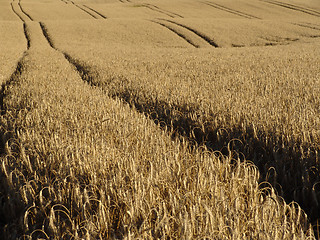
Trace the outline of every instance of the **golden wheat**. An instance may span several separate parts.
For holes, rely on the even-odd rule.
[[[279,193],[287,199],[298,201],[311,215],[313,220],[318,218],[316,212],[319,195],[316,184],[318,180],[317,168],[318,168],[317,158],[319,150],[319,118],[318,114],[319,78],[319,41],[311,37],[283,46],[239,48],[204,50],[153,48],[145,46],[144,50],[129,48],[141,42],[137,41],[130,46],[115,50],[107,47],[95,51],[93,46],[88,42],[87,50],[77,51],[75,45],[66,45],[62,37],[70,34],[70,39],[80,38],[85,40],[85,35],[92,36],[95,30],[87,28],[86,32],[80,32],[79,27],[75,25],[66,32],[59,28],[59,33],[54,23],[50,21],[47,25],[53,40],[58,47],[72,56],[84,70],[90,83],[103,88],[111,96],[116,96],[121,98],[158,121],[163,122],[174,130],[214,149],[223,151],[230,140],[234,138],[240,139],[243,144],[236,144],[234,148],[242,152],[257,164],[263,173],[263,177],[277,186]],[[101,42],[101,38],[90,37],[90,41],[96,46]],[[276,173],[268,174],[269,169],[276,168]]]
[[[284,201],[277,197],[271,188],[259,189],[258,181],[259,175],[258,170],[253,165],[199,150],[190,152],[186,143],[173,141],[167,133],[163,132],[152,122],[120,102],[109,99],[103,92],[85,84],[63,59],[61,54],[42,49],[41,53],[31,50],[23,61],[23,72],[18,82],[12,84],[5,91],[5,114],[2,121],[6,140],[6,154],[2,159],[2,175],[3,194],[8,198],[1,210],[1,214],[8,223],[3,236],[10,239],[18,237],[23,232],[28,237],[71,238],[163,238],[200,238],[231,239],[235,238],[290,239],[294,236],[304,239],[308,228],[304,213],[293,205],[286,205]],[[44,73],[34,78],[34,73],[40,70]]]
[[[310,171],[318,172],[313,151],[318,149],[319,137],[319,42],[316,37],[318,32],[313,15],[306,24],[301,17],[294,18],[287,5],[280,6],[248,0],[239,2],[236,10],[229,5],[213,8],[199,1],[164,1],[160,3],[139,0],[81,1],[41,2],[13,0],[16,17],[14,22],[0,24],[1,55],[1,73],[5,76],[0,98],[1,107],[0,210],[0,238],[7,239],[278,239],[316,239],[306,213],[296,202],[286,203],[275,189],[280,184],[293,192],[297,200],[312,196],[312,203],[317,203],[319,192]],[[245,25],[252,27],[240,41],[218,27],[212,28],[213,20],[205,21],[212,13],[216,18],[252,18],[252,3],[253,7],[269,5],[268,10],[285,8],[286,15],[296,20],[291,25],[283,20],[272,29],[266,24],[276,22],[253,19],[236,22],[232,25],[243,30]],[[229,48],[235,45],[263,45],[270,42],[284,46],[239,48]],[[219,24],[225,27],[232,26],[231,19],[218,19]],[[257,42],[260,34],[270,38]],[[301,156],[292,162],[292,152]],[[16,71],[11,66],[18,61]],[[296,182],[290,182],[296,172]],[[215,48],[225,44],[226,49]],[[298,8],[299,15],[305,10]],[[218,29],[217,36],[211,34]]]

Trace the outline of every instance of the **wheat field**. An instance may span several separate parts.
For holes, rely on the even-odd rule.
[[[39,0],[0,0],[0,75],[1,89],[0,152],[0,239],[319,239],[320,200],[319,167],[320,135],[320,3],[316,0],[225,0]]]

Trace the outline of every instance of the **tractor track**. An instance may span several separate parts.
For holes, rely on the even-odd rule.
[[[11,7],[11,8],[14,14],[23,22],[25,22],[25,21],[18,13],[18,12],[14,9],[13,2],[10,3]]]
[[[87,81],[85,77],[85,74],[81,74],[84,72],[79,70],[79,66],[75,63],[69,55],[63,52],[56,48],[52,40],[44,23],[42,22],[38,22],[41,29],[43,35],[51,48],[58,52],[62,53],[65,59],[76,69],[82,80]],[[21,75],[22,69],[22,62],[31,45],[31,38],[30,34],[27,30],[27,24],[24,18],[14,9],[13,4],[12,2],[11,4],[12,10],[19,18],[23,23],[23,29],[24,33],[27,43],[27,50],[23,53],[23,57],[19,60],[15,71],[12,75],[16,80],[16,75]],[[10,80],[6,82],[5,82],[2,87],[2,91],[0,93],[1,97],[0,101],[2,107],[3,105],[3,93],[6,85],[10,84]],[[23,10],[20,4],[19,5],[20,7],[21,13],[28,17],[30,21],[34,22],[33,18],[27,13]],[[71,2],[76,6],[77,6],[72,0]],[[100,16],[105,18],[106,17],[101,14]],[[19,0],[19,3],[20,3],[21,0]],[[13,78],[13,77],[10,77],[10,79]]]
[[[43,35],[46,39],[51,48],[58,52],[60,52],[69,63],[76,71],[80,77],[83,81],[88,83],[92,85],[92,78],[90,72],[67,53],[58,49],[54,44],[54,43],[49,33],[47,28],[44,23],[40,22],[40,25]]]
[[[200,48],[200,46],[195,43],[190,39],[186,36],[181,33],[178,32],[178,31],[171,27],[163,23],[151,20],[153,21],[150,21],[161,26],[171,31],[177,35],[181,38],[183,39],[191,45],[196,48]]]
[[[57,51],[58,51],[55,47],[53,42],[50,37],[49,38],[48,32],[43,22],[40,22],[39,24],[41,28],[42,32],[42,33],[50,46],[52,48]]]
[[[176,18],[177,17],[182,18],[184,17],[180,15],[170,11],[165,10],[160,8],[155,5],[151,4],[143,4],[143,6],[153,11],[161,13],[168,16],[172,18]]]
[[[261,18],[248,14],[235,10],[232,9],[221,5],[219,4],[214,3],[210,2],[202,2],[205,4],[212,7],[217,9],[220,10],[233,14],[239,16],[249,19],[261,19]]]
[[[6,108],[4,103],[4,99],[6,96],[6,89],[7,89],[13,84],[18,81],[21,75],[24,70],[24,66],[23,63],[26,55],[30,48],[31,44],[31,38],[27,30],[27,24],[23,18],[15,11],[12,2],[11,4],[12,10],[19,18],[23,24],[23,31],[26,41],[26,49],[18,61],[16,67],[14,71],[11,75],[8,80],[4,81],[1,86],[0,93],[0,115],[3,116],[6,112]],[[0,155],[4,154],[5,142],[4,137],[0,137]],[[0,130],[0,135],[3,136],[7,133],[2,132],[4,130]]]
[[[149,4],[149,6],[151,6],[162,11],[167,12],[181,18],[185,18],[183,16],[173,12],[159,8],[158,6]]]
[[[77,4],[72,1],[70,1],[73,5],[81,10],[95,19],[98,19],[96,16],[87,10],[83,8]]]
[[[192,28],[180,23],[175,22],[171,20],[165,19],[158,19],[161,20],[166,21],[176,25],[184,28],[192,32],[204,40],[212,46],[216,48],[220,47],[219,46],[218,44],[214,42],[211,38],[200,32]]]
[[[153,11],[158,12],[172,18],[175,18],[175,16],[171,14],[169,14],[160,10],[152,8],[152,7],[147,4],[146,4],[143,6]]]
[[[31,45],[31,40],[29,34],[27,30],[27,24],[25,23],[23,23],[24,34],[27,41],[27,50],[29,50]]]
[[[302,27],[311,29],[316,30],[320,30],[320,27],[316,27],[305,24],[295,23],[291,23],[294,25]]]
[[[320,11],[318,11],[308,8],[292,4],[280,2],[275,0],[267,0],[265,1],[274,2],[280,4],[282,4],[290,7],[295,8],[306,11],[312,13],[317,14],[315,15],[320,15]]]
[[[318,17],[320,17],[320,12],[306,8],[291,4],[287,4],[287,3],[280,2],[273,0],[259,0],[261,1],[278,6],[289,9],[296,11],[297,11],[310,15]]]
[[[87,6],[88,5],[82,5],[85,7],[98,15],[104,19],[107,19],[107,17],[99,12],[92,8]]]
[[[19,0],[18,5],[22,13],[31,21],[33,21],[33,19],[29,14],[25,12],[21,5],[21,0]]]
[[[101,18],[103,19],[107,19],[107,17],[102,14],[94,9],[90,7],[89,7],[86,5],[82,5],[82,6],[78,4],[77,5],[74,1],[70,0],[67,0],[70,3],[92,17],[92,18],[97,19]],[[66,4],[65,0],[61,0],[64,1]]]
[[[11,8],[15,15],[17,15],[17,16],[22,22],[33,21],[32,17],[24,11],[21,5],[20,1],[18,2],[14,0],[14,1],[11,2]]]

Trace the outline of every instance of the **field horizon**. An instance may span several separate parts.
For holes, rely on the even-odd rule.
[[[320,239],[320,167],[319,162],[320,138],[320,3],[316,0],[208,0],[0,0],[0,81],[2,85],[0,97],[1,114],[0,197],[0,239]]]

